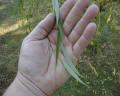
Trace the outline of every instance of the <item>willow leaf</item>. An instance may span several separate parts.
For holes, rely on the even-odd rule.
[[[56,19],[57,26],[59,21],[60,16],[59,12],[60,14],[59,9],[59,5],[58,0],[52,0],[53,8],[55,12],[56,18]]]
[[[52,0],[53,7],[56,17],[56,23],[58,28],[60,28],[58,27],[59,25],[60,13],[59,15],[60,11],[59,13],[59,5],[58,0]],[[60,30],[58,29],[57,38],[56,52],[56,64],[57,64],[59,56],[60,49],[61,41]]]
[[[59,24],[58,28],[60,32],[61,40],[62,45],[64,42],[64,33],[62,21],[63,20],[59,19]]]
[[[83,76],[81,74],[80,75],[78,71],[73,64],[68,55],[66,50],[62,44],[62,50],[66,61],[74,72],[79,76],[81,76],[83,79]]]
[[[53,6],[54,11],[56,16],[56,23],[58,30],[57,38],[56,51],[56,65],[59,57],[59,52],[61,51],[61,47],[63,46],[60,46],[65,44],[64,43],[64,31],[62,21],[60,17],[59,6],[58,0],[52,0]],[[64,45],[63,47],[63,49],[62,49],[64,56],[65,60],[65,62],[63,58],[63,62],[64,66],[71,75],[78,81],[84,85],[87,86],[79,77],[80,75],[82,77],[76,69],[74,65],[73,65],[71,60],[70,60],[68,55],[67,54],[66,49],[65,51]]]
[[[61,44],[60,40],[61,42],[60,31],[58,31],[57,35],[57,39],[56,52],[56,64],[57,64],[59,56],[60,49],[61,45]]]
[[[69,66],[65,61],[63,58],[63,62],[64,66],[71,75],[79,82],[84,85],[88,87],[89,86],[85,84],[76,74]]]

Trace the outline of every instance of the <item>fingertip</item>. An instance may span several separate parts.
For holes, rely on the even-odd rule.
[[[55,15],[52,13],[50,13],[46,16],[45,20],[47,20],[51,23],[53,23],[55,20]]]
[[[89,42],[91,40],[93,36],[96,31],[96,24],[94,22],[90,22],[92,23],[89,23],[85,30],[85,33],[84,31],[83,35]]]
[[[46,16],[51,17],[55,18],[54,17],[56,16],[52,13],[50,13]]]
[[[92,30],[96,30],[96,23],[92,22],[88,24],[88,28],[89,26]]]
[[[77,0],[79,4],[79,2],[84,2],[84,4],[88,5],[86,4],[90,3],[91,0]]]
[[[96,14],[99,12],[99,8],[96,4],[92,4],[90,7],[94,10]]]
[[[53,27],[54,27],[55,23],[55,15],[53,13],[49,13],[38,25],[37,27],[38,29],[43,28],[45,31],[50,32]]]

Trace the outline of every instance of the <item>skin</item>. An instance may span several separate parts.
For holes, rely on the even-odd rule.
[[[63,54],[61,53],[58,60],[58,64],[56,66],[56,46],[57,34],[57,30],[55,26],[55,17],[51,12],[45,19],[41,21],[31,33],[24,39],[20,52],[18,71],[17,75],[15,79],[4,95],[5,96],[42,96],[51,95],[54,91],[60,87],[68,80],[70,76],[68,72],[66,72],[61,60],[63,56]],[[96,30],[96,24],[92,22],[93,20],[96,16],[99,10],[97,6],[98,5],[91,5],[86,11],[84,15],[83,14],[83,13],[88,6],[90,0],[67,0],[62,6],[60,9],[60,15],[62,19],[65,36],[65,40],[64,45],[70,58],[75,65],[76,65],[78,59],[84,50],[90,42]],[[83,16],[82,17],[82,18],[79,17]]]

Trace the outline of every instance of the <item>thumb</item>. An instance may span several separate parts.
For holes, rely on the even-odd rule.
[[[55,24],[55,18],[54,14],[51,13],[49,14],[45,17],[46,18],[42,20],[35,28],[28,36],[28,38],[36,40],[41,40],[45,38],[47,37],[45,36],[49,36],[48,35],[51,31],[53,28]]]

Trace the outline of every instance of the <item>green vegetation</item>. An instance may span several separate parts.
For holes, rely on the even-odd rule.
[[[54,96],[108,96],[119,96],[120,92],[120,38],[120,1],[118,0],[97,0],[91,3],[97,3],[100,8],[100,12],[95,21],[97,24],[97,31],[95,36],[85,52],[84,53],[80,58],[78,62],[77,68],[82,75],[84,76],[84,80],[86,83],[91,88],[87,88],[72,78],[61,88],[57,90],[54,94]],[[49,12],[53,12],[52,5],[52,0],[0,0],[0,13],[2,13],[0,16],[0,96],[8,86],[11,83],[15,76],[16,72],[20,46],[22,41],[27,34],[35,27],[37,23],[41,21]],[[60,0],[60,4],[61,4],[66,0]]]

